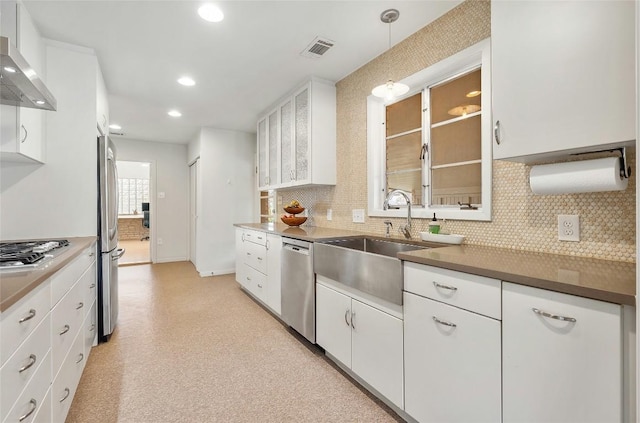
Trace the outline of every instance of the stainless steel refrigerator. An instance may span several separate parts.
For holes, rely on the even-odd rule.
[[[102,136],[98,138],[98,218],[99,238],[98,245],[100,250],[98,270],[98,316],[99,338],[101,342],[107,341],[115,328],[118,316],[118,261],[125,251],[118,247],[118,186],[116,162],[116,149],[114,144],[108,137]]]

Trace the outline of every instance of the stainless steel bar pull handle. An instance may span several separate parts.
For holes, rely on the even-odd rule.
[[[95,329],[95,324],[91,324],[90,328],[89,329],[90,332],[93,332]]]
[[[115,255],[112,254],[112,260],[115,261],[119,260],[125,253],[126,250],[123,248],[118,248]]]
[[[33,366],[36,362],[37,360],[36,355],[32,354],[30,354],[29,359],[29,363],[18,369],[18,372],[21,373],[27,370]]]
[[[88,287],[91,289],[95,288],[97,286],[95,285],[97,284],[93,283]]]
[[[258,255],[257,260],[262,261],[263,259],[263,258],[259,256]]]
[[[344,319],[347,326],[350,327],[350,323],[347,319],[347,317],[349,314],[350,310],[348,308],[345,312]]]
[[[24,143],[28,137],[28,132],[25,126],[23,125],[21,125],[21,127],[24,131],[24,136],[20,141],[20,143]]]
[[[554,315],[554,314],[543,311],[536,308],[532,308],[532,311],[537,314],[542,316],[545,317],[557,320],[575,323],[577,321],[575,318],[558,315]]]
[[[76,310],[78,310],[82,308],[83,308],[84,305],[83,302],[79,302],[77,306],[76,305]]]
[[[58,335],[63,335],[68,332],[69,332],[70,328],[70,326],[68,325],[64,325],[64,327],[62,331],[58,333],[60,334]]]
[[[30,404],[30,408],[28,412],[18,418],[18,421],[21,422],[28,418],[36,409],[37,407],[37,402],[36,400],[32,398],[29,402]]]
[[[458,288],[453,286],[441,284],[435,281],[433,281],[433,283],[436,288],[440,288],[449,290],[453,291],[457,291]]]
[[[63,397],[58,401],[61,403],[69,397],[70,393],[70,392],[69,388],[66,388],[65,387]]]
[[[442,325],[454,328],[458,327],[457,326],[457,325],[451,322],[442,320],[436,317],[437,316],[432,316],[433,320],[437,323]]]
[[[351,326],[354,330],[356,329],[355,324],[355,318],[356,314],[357,313],[353,312],[351,314]]]
[[[501,121],[497,120],[494,127],[494,137],[497,144],[500,145],[501,141],[500,136],[500,122]]]
[[[27,321],[35,317],[36,315],[36,310],[31,308],[26,316],[19,319],[18,323],[22,323]]]
[[[76,360],[76,364],[80,363],[84,358],[84,354],[82,353],[81,352],[78,356],[78,360]]]
[[[262,285],[258,283],[257,286],[260,288],[262,288]]]

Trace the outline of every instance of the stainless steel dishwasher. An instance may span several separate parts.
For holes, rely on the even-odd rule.
[[[290,238],[283,237],[281,279],[282,283],[281,294],[282,303],[281,308],[281,319],[315,345],[315,284],[313,266],[313,243]]]

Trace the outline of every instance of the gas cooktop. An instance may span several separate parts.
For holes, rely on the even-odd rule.
[[[39,240],[41,241],[0,242],[0,270],[20,268],[20,269],[37,267],[48,257],[52,257],[55,251],[69,245],[69,240]]]

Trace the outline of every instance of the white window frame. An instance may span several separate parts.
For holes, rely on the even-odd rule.
[[[420,92],[426,88],[448,79],[454,75],[463,73],[482,66],[481,83],[482,94],[481,105],[482,110],[481,119],[481,173],[482,205],[476,210],[464,210],[454,207],[449,208],[440,206],[434,207],[425,206],[412,208],[412,218],[432,218],[434,212],[438,218],[458,220],[491,221],[492,185],[492,127],[491,104],[491,72],[490,39],[488,38],[472,46],[400,81],[411,88],[405,96],[388,102],[372,95],[367,97],[367,163],[368,185],[368,215],[374,217],[406,217],[406,208],[383,210],[386,188],[385,142],[386,138],[385,124],[386,114],[386,106]],[[425,197],[425,202],[429,202],[430,192]],[[428,129],[423,127],[423,139]]]

